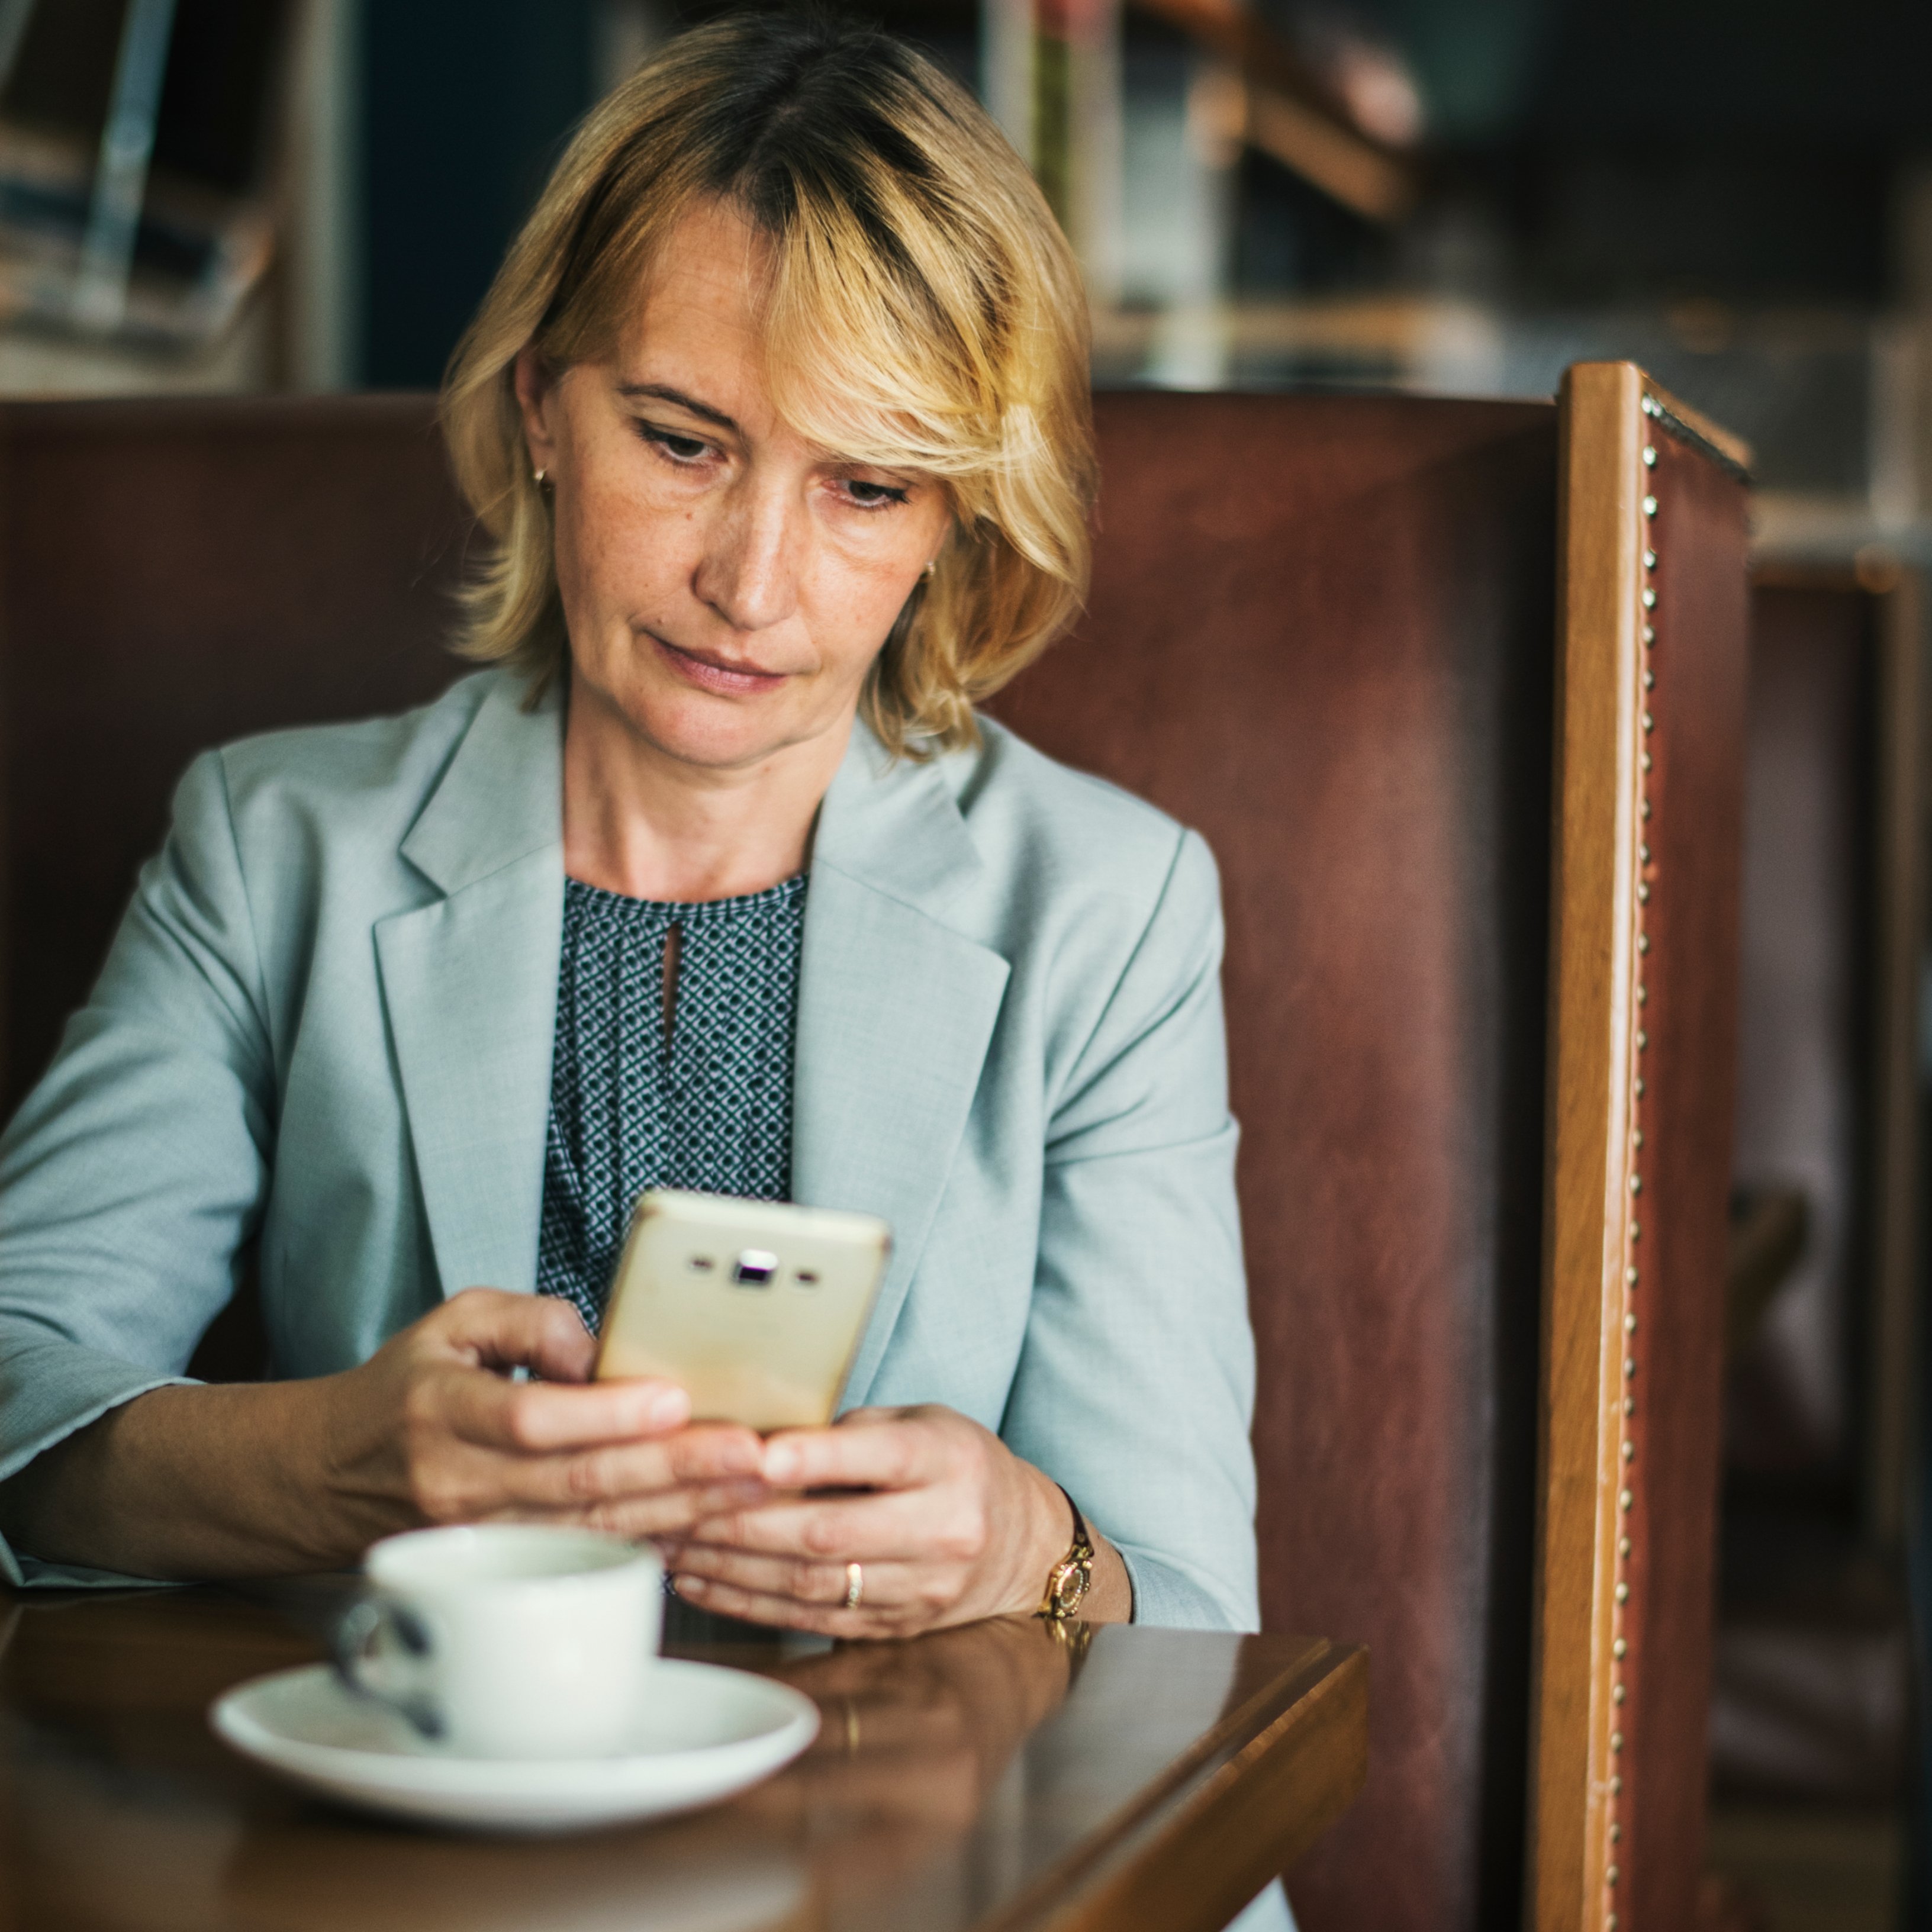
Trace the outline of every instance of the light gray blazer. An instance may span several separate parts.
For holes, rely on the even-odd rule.
[[[561,936],[560,713],[554,700],[528,712],[507,674],[482,673],[406,717],[280,734],[202,756],[182,781],[170,840],[147,867],[89,1004],[70,1021],[56,1061],[0,1142],[0,1479],[105,1410],[181,1376],[198,1336],[230,1293],[237,1251],[259,1231],[261,1291],[277,1373],[306,1377],[350,1367],[444,1295],[472,1284],[533,1289]],[[847,1388],[846,1405],[943,1402],[978,1420],[1066,1486],[1128,1561],[1143,1622],[1255,1627],[1252,1369],[1226,1103],[1217,879],[1206,846],[1148,806],[1054,764],[991,723],[980,751],[895,765],[860,729],[823,806],[812,853],[796,1023],[794,1198],[884,1216],[896,1232],[893,1263]],[[80,1580],[0,1548],[10,1580]]]

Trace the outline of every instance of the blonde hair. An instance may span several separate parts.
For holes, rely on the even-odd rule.
[[[1086,304],[1072,254],[1038,188],[982,108],[922,56],[878,30],[823,19],[740,15],[679,37],[594,110],[565,153],[451,360],[441,419],[459,485],[494,547],[469,587],[456,648],[472,658],[518,666],[540,688],[568,657],[548,502],[530,473],[513,367],[527,346],[553,371],[608,354],[635,306],[658,245],[686,212],[710,199],[739,211],[768,244],[763,320],[775,405],[791,428],[841,458],[928,473],[948,491],[953,522],[933,572],[910,596],[867,678],[862,711],[888,747],[915,756],[976,741],[973,709],[1034,658],[1076,615],[1086,590],[1094,484]]]

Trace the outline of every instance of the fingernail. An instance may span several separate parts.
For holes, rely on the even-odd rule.
[[[646,1420],[650,1426],[661,1427],[674,1426],[687,1418],[689,1406],[688,1398],[684,1390],[676,1388],[664,1388],[653,1392],[646,1406]]]
[[[768,1480],[780,1483],[789,1482],[799,1474],[801,1459],[796,1448],[787,1443],[777,1443],[766,1448],[763,1460],[764,1473]]]
[[[686,1574],[680,1574],[673,1578],[673,1586],[678,1595],[684,1597],[701,1597],[704,1593],[706,1586],[702,1579]]]

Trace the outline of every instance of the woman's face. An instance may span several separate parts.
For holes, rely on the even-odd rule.
[[[850,724],[867,670],[946,530],[950,510],[942,489],[932,478],[852,464],[808,443],[777,418],[767,393],[755,298],[760,242],[728,208],[708,204],[687,216],[661,250],[645,299],[609,360],[576,365],[548,383],[527,352],[515,372],[531,459],[553,486],[556,567],[573,656],[572,704],[605,709],[659,752],[699,766],[741,769]]]

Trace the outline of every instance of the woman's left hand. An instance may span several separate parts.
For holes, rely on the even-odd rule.
[[[1048,1477],[1014,1455],[995,1435],[953,1410],[931,1406],[853,1411],[831,1428],[775,1434],[765,1445],[764,1479],[787,1496],[695,1523],[688,1538],[663,1544],[677,1593],[706,1609],[741,1618],[844,1637],[908,1636],[937,1627],[1038,1608],[1048,1573],[1070,1547],[1072,1522],[1065,1497]],[[1100,1549],[1096,1584],[1118,1572],[1119,1595],[1128,1594],[1124,1566],[1111,1548]],[[847,1608],[853,1563],[860,1564],[860,1604]],[[1086,1613],[1107,1612],[1090,1598]]]

